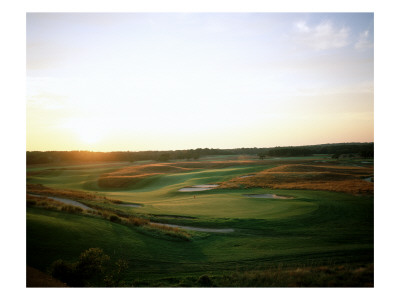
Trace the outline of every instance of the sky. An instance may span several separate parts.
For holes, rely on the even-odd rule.
[[[217,148],[266,147],[346,142],[374,142],[374,15],[370,13],[76,13],[26,13],[26,146],[28,151],[66,150],[118,151],[167,150],[203,148]]]

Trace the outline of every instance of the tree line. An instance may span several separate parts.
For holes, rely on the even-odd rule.
[[[306,146],[281,147],[277,147],[263,150],[265,151],[259,151],[258,155],[266,157],[267,156],[283,157],[298,156],[307,156],[315,154],[329,154],[335,157],[339,157],[342,155],[348,155],[359,156],[365,158],[373,158],[374,154],[374,143],[340,143],[338,144],[326,144]]]
[[[224,149],[201,148],[184,150],[154,151],[124,151],[104,152],[82,151],[26,151],[26,161],[27,165],[34,164],[72,162],[110,162],[127,161],[132,162],[136,161],[151,160],[163,162],[178,159],[195,160],[205,156],[216,155],[258,155],[261,159],[270,156],[280,157],[299,156],[307,156],[315,154],[328,154],[339,157],[340,155],[351,154],[357,155],[364,158],[373,157],[374,153],[374,143],[342,143],[338,144],[327,144],[304,146],[281,147],[265,148],[246,148]]]
[[[184,159],[193,160],[198,159],[203,156],[216,155],[221,155],[232,154],[227,151],[219,149],[211,149],[207,148],[203,149],[197,149],[166,151],[137,151],[139,152],[127,151],[101,152],[85,151],[26,151],[26,160],[27,164],[57,163],[64,162],[107,162],[128,161],[132,162],[137,161],[150,160],[161,161],[165,161],[177,159]]]

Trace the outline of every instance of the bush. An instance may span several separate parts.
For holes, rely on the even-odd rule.
[[[208,275],[204,275],[200,276],[197,282],[200,286],[205,287],[209,287],[213,286],[212,280],[210,279]]]
[[[110,221],[113,222],[120,223],[121,221],[121,220],[118,216],[114,215],[111,215],[109,218]]]
[[[119,259],[115,264],[114,269],[109,272],[105,275],[104,282],[106,286],[110,287],[115,286],[119,286],[122,282],[123,272],[128,269],[128,261],[124,259]]]
[[[51,268],[52,268],[51,274],[54,278],[58,279],[63,282],[68,284],[70,286],[75,286],[79,285],[77,281],[76,272],[76,268],[75,264],[68,263],[60,259],[53,263]]]
[[[77,270],[85,276],[83,277],[90,277],[98,273],[102,273],[104,270],[104,264],[110,260],[110,257],[104,253],[102,249],[96,248],[91,248],[81,253],[79,260],[77,264]]]
[[[66,212],[73,213],[79,213],[83,212],[83,209],[82,208],[70,205],[63,205],[61,208],[61,210]]]
[[[124,259],[117,260],[114,265],[109,264],[110,257],[104,253],[102,249],[98,248],[91,248],[81,253],[78,261],[74,263],[68,263],[60,259],[56,261],[52,264],[52,276],[72,287],[97,286],[119,286],[124,283],[122,280],[124,271],[128,269],[128,261]]]
[[[141,226],[145,225],[149,223],[149,220],[141,218],[130,216],[128,220],[128,223],[136,226]]]

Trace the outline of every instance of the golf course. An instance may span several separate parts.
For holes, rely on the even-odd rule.
[[[184,287],[327,286],[373,286],[374,238],[374,159],[355,157],[336,159],[329,155],[314,155],[294,157],[268,157],[261,159],[255,155],[215,155],[192,159],[175,159],[166,161],[72,162],[33,164],[27,165],[27,265],[45,274],[50,275],[70,286]],[[84,256],[98,250],[96,258],[107,258],[96,264],[99,271],[95,276],[86,274],[79,283],[71,280],[72,271],[77,272]]]

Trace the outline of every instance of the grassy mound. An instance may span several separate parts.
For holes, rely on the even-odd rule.
[[[255,174],[255,176],[234,178],[221,184],[220,188],[237,188],[241,187],[252,188],[294,189],[323,190],[338,192],[344,192],[354,194],[372,194],[374,189],[374,184],[362,179],[373,174],[373,166],[368,168],[348,166],[322,166],[298,164],[284,165],[262,171]]]
[[[205,169],[218,169],[236,166],[256,164],[258,163],[257,161],[241,160],[231,160],[227,161],[209,161],[187,162],[158,163],[152,164],[138,165],[126,167],[110,172],[101,174],[98,179],[98,185],[102,188],[123,188],[135,185],[142,180],[153,176],[170,174],[185,173],[196,170]]]

